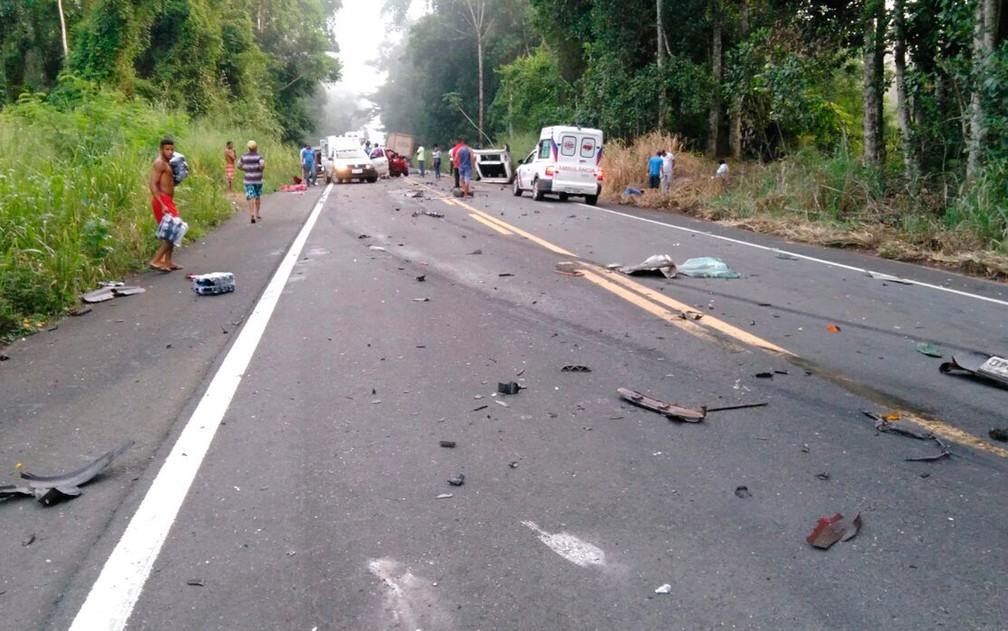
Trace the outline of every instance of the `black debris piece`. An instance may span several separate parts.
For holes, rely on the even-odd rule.
[[[965,355],[953,356],[952,361],[941,364],[939,368],[941,373],[946,374],[956,371],[962,371],[995,383],[1003,387],[1008,387],[1008,359],[996,356],[979,353],[969,353]]]
[[[513,461],[509,463],[509,468],[515,469],[518,467],[518,463],[517,461]]]
[[[464,474],[460,473],[447,478],[448,483],[453,486],[461,486],[464,484],[465,478]]]
[[[816,476],[815,477],[821,480],[825,481],[830,479],[830,474],[827,472],[823,472],[816,474]]]
[[[7,361],[9,361],[10,357],[4,354],[0,354],[0,362]]]
[[[196,578],[192,579],[188,579],[185,583],[190,586],[194,586],[205,587],[205,580],[200,578]]]
[[[420,274],[422,275],[418,275],[415,277],[416,281],[420,282],[424,282],[425,280],[425,274]]]
[[[1003,428],[992,428],[989,432],[989,437],[994,440],[1002,442],[1008,442],[1008,427]]]
[[[454,448],[456,447],[456,443],[455,441],[447,440],[442,440],[439,442],[439,446],[443,448]]]
[[[734,492],[736,496],[741,499],[746,499],[753,497],[747,486],[737,486]]]
[[[472,411],[480,411],[488,408],[488,405],[483,405],[473,409]]]
[[[497,389],[498,393],[509,395],[517,394],[521,390],[521,386],[516,382],[512,382],[505,383],[499,382]]]
[[[561,371],[566,372],[591,372],[591,368],[587,366],[581,365],[566,365],[561,368]]]
[[[932,462],[948,458],[951,458],[951,453],[946,450],[942,450],[942,452],[936,455],[929,456],[905,458],[905,462]]]
[[[483,253],[481,249],[477,249],[467,253],[469,255],[482,255]]]
[[[36,539],[36,533],[32,533],[21,542],[22,547],[27,547],[34,543]]]
[[[76,317],[85,315],[92,312],[94,310],[90,307],[82,307],[73,309],[68,312],[70,316]]]
[[[515,275],[512,273],[500,273],[499,272],[498,277],[512,277]]]
[[[371,238],[371,236],[367,234],[363,233],[360,233],[357,238],[360,239],[364,239]]]
[[[88,464],[76,470],[51,476],[39,476],[26,471],[21,473],[21,478],[26,481],[27,487],[19,487],[12,485],[0,485],[0,501],[17,496],[35,497],[42,505],[49,506],[79,496],[82,492],[79,487],[85,485],[97,476],[117,457],[121,455],[133,445],[133,441],[128,441],[115,450],[109,451]]]
[[[759,372],[761,373],[757,373],[753,376],[756,378],[763,379],[772,379],[773,377],[773,373],[771,372]]]
[[[724,406],[716,407],[707,407],[705,412],[711,412],[755,408],[768,406],[768,402],[758,402],[754,403],[748,403]]]

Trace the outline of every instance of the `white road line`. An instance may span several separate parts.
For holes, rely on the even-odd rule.
[[[124,629],[156,559],[246,369],[251,360],[295,264],[332,188],[332,183],[325,190],[266,288],[146,494],[73,621],[69,631],[118,631]]]
[[[600,211],[627,218],[690,233],[703,235],[712,238],[761,250],[777,253],[784,253],[800,259],[842,269],[868,274],[874,273],[866,268],[856,267],[763,245],[719,235],[704,231],[645,218],[600,207],[579,203],[583,207],[596,211]],[[898,282],[923,287],[1004,306],[1008,306],[1008,301],[976,294],[901,277]]]

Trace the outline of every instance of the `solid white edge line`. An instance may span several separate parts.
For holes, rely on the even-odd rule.
[[[578,203],[579,205],[592,210],[601,211],[623,217],[709,237],[774,253],[784,253],[800,259],[842,269],[868,274],[873,273],[873,270],[848,265],[767,246],[715,234],[709,232],[662,222],[612,210],[601,207]],[[909,284],[988,302],[1008,307],[1008,301],[980,295],[942,286],[900,277],[900,281]]]
[[[162,546],[172,526],[224,415],[261,339],[285,285],[332,188],[331,183],[324,192],[279,266],[172,449],[70,626],[71,631],[116,631],[124,629]]]

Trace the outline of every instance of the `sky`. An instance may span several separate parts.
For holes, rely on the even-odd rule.
[[[336,37],[340,50],[339,55],[343,68],[343,79],[330,88],[333,93],[355,96],[370,105],[366,98],[387,80],[387,73],[380,72],[373,66],[379,55],[379,47],[395,40],[397,34],[389,34],[390,25],[387,18],[381,15],[381,0],[343,0],[342,7],[336,14]],[[415,20],[425,12],[427,3],[423,0],[412,0],[409,17]],[[372,130],[380,126],[380,120],[376,120],[367,126]]]

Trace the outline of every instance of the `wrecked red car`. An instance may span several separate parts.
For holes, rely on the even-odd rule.
[[[400,154],[392,150],[386,148],[385,152],[389,162],[389,177],[400,176],[409,176],[409,165],[406,159]]]

